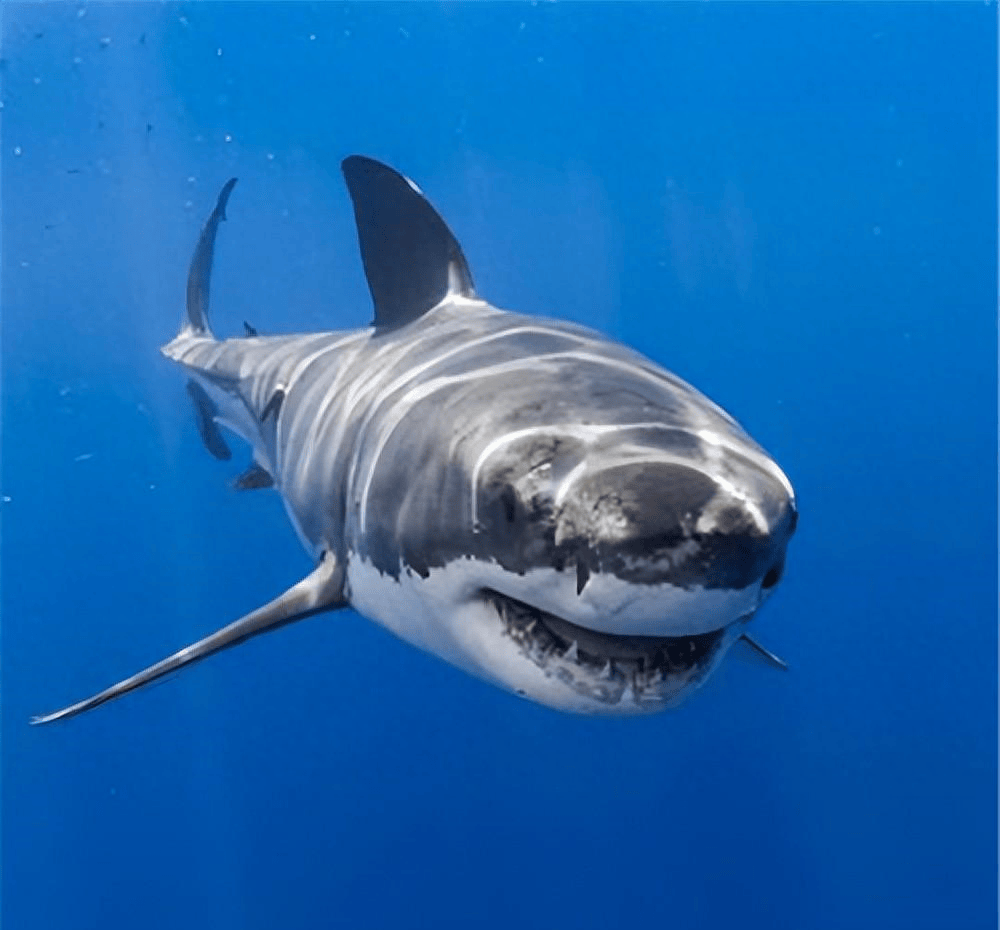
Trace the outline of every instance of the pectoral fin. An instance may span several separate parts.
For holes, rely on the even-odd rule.
[[[225,462],[231,458],[231,452],[215,420],[218,411],[216,406],[204,388],[196,381],[192,379],[187,382],[187,389],[195,408],[197,427],[206,449],[216,458]]]
[[[274,484],[273,476],[267,470],[257,463],[253,463],[248,469],[235,479],[234,484],[234,488],[240,491],[271,488]]]
[[[744,633],[739,639],[751,648],[756,657],[771,667],[786,671],[788,670],[788,665],[779,657],[767,649],[748,635]]]
[[[316,614],[346,606],[343,596],[343,568],[332,554],[327,554],[307,577],[267,604],[216,632],[126,679],[89,698],[52,713],[32,718],[31,724],[43,724],[75,716],[144,686],[170,673],[258,635]]]

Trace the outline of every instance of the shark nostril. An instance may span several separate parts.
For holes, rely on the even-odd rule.
[[[767,590],[773,588],[781,579],[783,571],[783,560],[772,566],[765,575],[761,584],[763,589]]]

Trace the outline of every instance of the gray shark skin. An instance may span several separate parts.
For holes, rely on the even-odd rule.
[[[728,414],[689,385],[633,350],[579,325],[502,311],[477,296],[463,250],[415,184],[380,162],[354,155],[342,163],[355,214],[360,248],[375,307],[373,326],[359,330],[265,337],[245,323],[245,337],[218,340],[208,327],[209,286],[215,239],[236,179],[227,182],[198,242],[188,275],[186,319],[163,353],[185,370],[202,440],[216,458],[231,457],[220,425],[249,443],[254,457],[237,488],[276,488],[315,567],[307,577],[258,610],[93,697],[33,721],[50,722],[83,712],[264,631],[348,604],[402,638],[491,683],[558,710],[594,714],[635,714],[674,706],[706,680],[732,644],[742,639],[775,666],[784,664],[745,634],[747,625],[782,577],[786,547],[798,521],[794,493],[781,469]]]

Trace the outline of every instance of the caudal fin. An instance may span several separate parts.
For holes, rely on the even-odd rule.
[[[210,282],[215,242],[219,223],[226,219],[226,206],[237,179],[232,177],[223,187],[218,196],[216,204],[202,231],[189,268],[186,296],[187,317],[181,329],[182,333],[211,335],[208,318]]]

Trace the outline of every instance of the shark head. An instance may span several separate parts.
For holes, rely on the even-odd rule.
[[[501,446],[480,469],[476,488],[480,531],[496,542],[498,552],[482,596],[501,621],[492,625],[494,637],[515,647],[482,649],[479,658],[494,676],[531,698],[556,707],[602,713],[627,713],[673,706],[702,684],[780,581],[797,516],[792,488],[782,472],[752,441],[729,430],[724,434],[653,427],[575,431],[576,435],[523,436]]]
[[[710,409],[690,418],[700,425],[690,429],[656,423],[613,425],[575,422],[512,429],[495,437],[465,464],[472,510],[467,520],[449,522],[438,537],[428,531],[436,516],[430,512],[406,526],[394,525],[401,561],[395,584],[356,565],[351,599],[406,639],[524,697],[560,710],[597,714],[633,714],[675,706],[704,682],[782,579],[787,545],[796,528],[797,512],[792,487],[779,467],[725,415]],[[397,589],[388,610],[367,599],[368,590],[384,598],[388,587]]]

